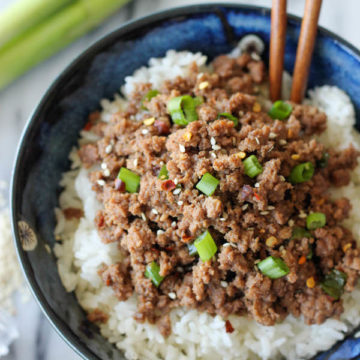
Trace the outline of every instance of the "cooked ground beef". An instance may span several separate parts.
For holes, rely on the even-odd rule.
[[[96,143],[82,146],[78,153],[85,167],[101,163],[102,170],[92,170],[90,177],[103,209],[97,214],[96,225],[104,243],[117,242],[126,260],[122,263],[105,266],[99,273],[106,285],[111,286],[120,301],[127,300],[135,291],[138,301],[137,321],[157,322],[165,337],[171,333],[169,310],[182,305],[226,317],[231,314],[249,315],[261,324],[272,325],[289,315],[303,316],[307,324],[323,323],[327,318],[340,315],[343,310],[342,300],[326,293],[321,284],[334,269],[348,275],[344,291],[353,291],[360,272],[360,252],[351,233],[341,225],[351,209],[348,199],[330,200],[330,186],[343,186],[349,184],[351,171],[357,164],[358,152],[352,147],[340,152],[326,148],[312,136],[326,130],[326,115],[314,107],[294,104],[291,116],[285,121],[274,120],[263,110],[255,95],[266,77],[264,64],[245,54],[236,59],[221,56],[215,59],[212,73],[199,73],[194,64],[190,77],[167,81],[153,99],[142,100],[151,88],[151,84],[141,84],[135,91],[125,112],[115,114],[109,124],[98,126],[104,136]],[[199,118],[184,127],[173,124],[166,104],[173,98],[182,95],[201,96],[204,101],[196,109]],[[188,246],[208,229],[218,250],[211,260],[203,262],[197,255],[190,256]],[[288,275],[272,280],[259,270],[258,263],[270,256],[281,259],[289,269]],[[292,238],[295,227],[305,229],[307,214],[320,212],[326,215],[326,225],[297,238]],[[311,162],[316,171],[310,180],[296,184],[289,182],[292,168],[304,162]],[[139,191],[131,194],[116,176],[122,166],[141,176]],[[205,173],[210,173],[220,181],[213,196],[207,196],[197,189],[196,185]],[[255,155],[262,167],[262,173],[252,179],[246,174],[243,160],[250,155]],[[160,266],[159,275],[164,278],[158,288],[145,274],[147,266],[153,262]],[[238,118],[238,125],[225,117],[218,117],[218,113],[229,113]],[[165,163],[169,179],[158,178],[159,172]],[[324,153],[330,156],[324,164]]]

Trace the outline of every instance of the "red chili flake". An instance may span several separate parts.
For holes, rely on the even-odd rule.
[[[153,247],[150,249],[154,252],[157,252],[158,254],[159,250],[157,248]]]
[[[98,119],[99,121],[100,116],[100,112],[96,110],[89,114],[88,118],[89,122],[92,122],[93,123],[97,121]]]
[[[126,187],[125,182],[124,183],[121,179],[117,178],[115,180],[114,186],[115,190],[117,190],[121,192],[125,192]]]
[[[173,251],[174,248],[172,247],[166,247],[165,250],[168,251]]]
[[[94,124],[90,121],[88,121],[85,125],[83,129],[83,130],[88,131],[90,131]]]
[[[100,213],[96,216],[95,221],[98,228],[102,228],[105,224],[105,219],[103,214],[101,213]]]
[[[69,207],[69,208],[64,209],[63,212],[66,219],[74,219],[72,218],[78,219],[82,218],[84,215],[84,213],[82,209]]]
[[[176,187],[175,183],[172,180],[168,179],[170,180],[163,181],[161,185],[161,189],[166,191],[170,191],[176,188]]]
[[[261,199],[260,195],[258,195],[254,190],[254,196],[259,202]]]
[[[154,122],[154,126],[157,130],[160,136],[161,135],[165,135],[169,134],[170,130],[170,126],[169,123],[161,120],[157,120]]]
[[[227,333],[233,333],[234,331],[234,329],[230,321],[228,320],[226,320],[225,324],[225,328]]]
[[[186,236],[186,235],[182,237],[182,241],[186,243],[189,243],[192,239],[192,237],[190,236]]]

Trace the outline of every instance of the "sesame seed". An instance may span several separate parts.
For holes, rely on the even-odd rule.
[[[231,243],[225,243],[224,242],[223,247],[229,247],[230,246],[236,248],[236,245]]]
[[[180,152],[185,153],[185,146],[181,144],[179,144],[179,146]]]
[[[218,219],[221,221],[225,221],[227,219],[223,218]]]
[[[178,179],[174,179],[174,184],[177,185],[178,183]]]
[[[153,214],[157,215],[158,213],[158,211],[154,208],[151,210]]]
[[[110,175],[110,170],[109,169],[105,169],[103,172],[103,174],[105,177],[109,177]]]
[[[263,211],[259,213],[262,215],[267,215],[270,213],[267,211]]]
[[[276,208],[273,206],[268,206],[267,210],[268,209],[269,210],[273,210]]]
[[[240,117],[244,115],[244,111],[239,111],[239,113],[238,113]]]
[[[282,175],[279,176],[279,177],[281,181],[285,182],[286,180],[284,176]]]
[[[245,204],[242,206],[242,210],[246,210],[248,208],[249,204]]]
[[[161,235],[165,233],[166,232],[160,229],[158,230],[157,231],[157,235]]]
[[[255,136],[255,141],[256,141],[259,146],[260,144],[260,142],[258,138],[256,137]]]
[[[99,179],[98,181],[97,179],[97,184],[100,186],[104,186],[105,185],[105,181],[101,179]]]
[[[222,148],[218,145],[213,145],[212,148],[214,150],[219,150]]]
[[[172,227],[176,227],[177,224],[176,221],[173,221],[171,224]]]
[[[135,159],[134,162],[134,166],[137,167],[138,163],[138,159]]]
[[[182,189],[178,188],[174,190],[173,193],[175,195],[179,194],[181,191],[181,190]]]
[[[293,219],[290,219],[288,223],[289,226],[292,227],[293,227],[295,223]]]
[[[168,293],[169,298],[174,299],[172,300],[176,299],[177,296],[176,295],[174,292],[169,292],[171,293]]]
[[[216,154],[213,152],[210,153],[213,158],[216,158]]]
[[[261,58],[258,53],[254,52],[252,52],[250,56],[251,56],[252,59],[256,61],[260,61],[261,59]]]
[[[288,142],[284,139],[280,139],[279,142],[280,145],[286,145],[287,143]]]
[[[149,126],[153,124],[155,122],[155,118],[153,117],[149,118],[148,118],[143,121],[144,125]]]
[[[183,201],[179,201],[176,203],[180,206],[183,205]]]
[[[222,287],[226,288],[228,285],[229,284],[225,281],[221,281],[220,283]]]
[[[178,267],[175,269],[179,272],[184,272],[184,269],[183,268],[179,266],[180,267]]]
[[[285,249],[283,245],[281,245],[279,249],[281,251],[283,251]]]
[[[106,145],[105,152],[106,154],[110,154],[112,151],[113,147],[110,143],[107,147]]]
[[[301,211],[299,215],[298,214],[299,218],[306,218],[307,216],[307,214]]]
[[[211,137],[210,140],[211,145],[215,145],[216,143],[216,141],[214,137]]]
[[[106,168],[107,170],[107,164],[106,163],[102,163],[101,165],[101,169],[105,170]]]
[[[267,152],[269,153],[270,152],[274,149],[274,146],[271,146]]]
[[[203,81],[205,82],[201,82],[199,85],[199,89],[202,90],[209,86],[209,82],[207,81]]]
[[[262,260],[258,259],[257,259],[253,262],[256,264],[257,264]]]
[[[254,187],[255,185],[255,188],[259,188],[260,186],[260,184],[259,183],[255,183]]]
[[[144,222],[145,220],[146,222],[146,217],[144,213],[142,211],[141,216]]]
[[[145,135],[149,133],[149,130],[148,129],[144,129],[141,131],[143,135]]]
[[[270,132],[269,135],[269,139],[275,139],[277,136],[277,134],[272,132]]]

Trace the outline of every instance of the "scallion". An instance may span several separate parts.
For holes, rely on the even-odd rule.
[[[289,117],[292,111],[293,110],[291,105],[281,100],[277,100],[273,105],[268,114],[272,119],[276,119],[283,120]]]
[[[347,275],[339,270],[333,269],[330,274],[326,275],[324,281],[320,284],[323,291],[336,300],[338,300],[342,294],[343,293],[343,289],[346,283],[347,279]]]
[[[124,167],[122,167],[119,172],[118,177],[118,178],[124,182],[126,187],[126,191],[130,193],[136,193],[138,190],[140,183],[140,176]]]
[[[155,89],[150,89],[152,90],[149,90],[143,98],[141,102],[141,107],[143,110],[147,110],[147,109],[143,104],[144,101],[150,101],[151,99],[159,94],[159,91]]]
[[[188,95],[184,95],[173,98],[168,102],[167,107],[173,122],[178,125],[185,126],[191,122],[197,120],[198,116],[196,110],[196,104],[199,102],[194,100],[195,99]]]
[[[206,195],[209,196],[213,195],[220,181],[213,176],[209,173],[205,173],[202,177],[200,181],[197,183],[196,188]]]
[[[328,162],[330,157],[329,153],[325,152],[322,157],[317,163],[318,167],[322,168],[326,168],[328,166]]]
[[[244,169],[245,174],[250,177],[253,178],[262,173],[263,169],[261,165],[255,155],[251,155],[243,161]]]
[[[145,273],[145,276],[151,280],[156,287],[158,287],[161,283],[163,281],[164,277],[159,275],[160,270],[160,266],[154,261],[147,265]]]
[[[168,175],[168,171],[166,165],[166,164],[162,166],[159,173],[158,178],[162,180],[165,180],[169,178]]]
[[[196,107],[202,104],[203,102],[204,104],[204,98],[201,96],[197,96],[193,98],[195,107]]]
[[[291,172],[289,179],[292,184],[296,184],[300,183],[305,182],[311,179],[314,173],[314,165],[310,162],[305,162],[294,167]]]
[[[217,247],[216,244],[208,230],[207,230],[195,240],[194,244],[201,259],[204,262],[209,260],[215,255],[217,251]]]
[[[234,127],[236,127],[238,124],[238,118],[233,115],[229,113],[223,112],[225,113],[220,113],[218,114],[218,118],[224,117],[230,120],[234,123]]]
[[[257,265],[262,274],[270,278],[271,279],[277,279],[282,277],[288,274],[289,273],[289,269],[285,262],[282,259],[271,256],[270,256],[258,263]]]
[[[198,252],[196,246],[195,247],[194,243],[190,244],[187,244],[188,249],[189,251],[189,255],[192,256],[196,256],[194,255],[198,254]]]
[[[306,223],[307,229],[312,230],[323,227],[326,225],[326,215],[323,213],[319,212],[315,212],[308,215],[306,219]]]
[[[309,238],[311,237],[311,233],[305,229],[303,229],[305,228],[295,227],[292,232],[292,236],[291,239],[299,240],[305,237],[305,238]]]

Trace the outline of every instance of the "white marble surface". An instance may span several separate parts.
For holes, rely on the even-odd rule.
[[[69,62],[100,37],[119,26],[129,19],[145,15],[157,10],[187,4],[211,2],[219,2],[219,1],[165,0],[136,0],[125,7],[110,19],[100,28],[92,32],[28,73],[5,90],[0,93],[0,178],[9,181],[13,161],[18,141],[27,119],[49,85]],[[20,335],[11,347],[10,354],[3,359],[7,360],[71,360],[79,358],[62,340],[51,327],[41,312],[33,299],[24,304],[17,298],[17,311],[16,320]],[[360,11],[360,0],[323,0],[323,6],[320,18],[320,24],[341,36],[360,49],[360,25],[358,20]],[[304,8],[304,0],[289,0],[288,12],[301,16]],[[271,6],[271,0],[254,0],[244,1],[238,0],[226,2],[243,3],[266,6]],[[0,0],[0,10],[10,3],[15,0]]]

